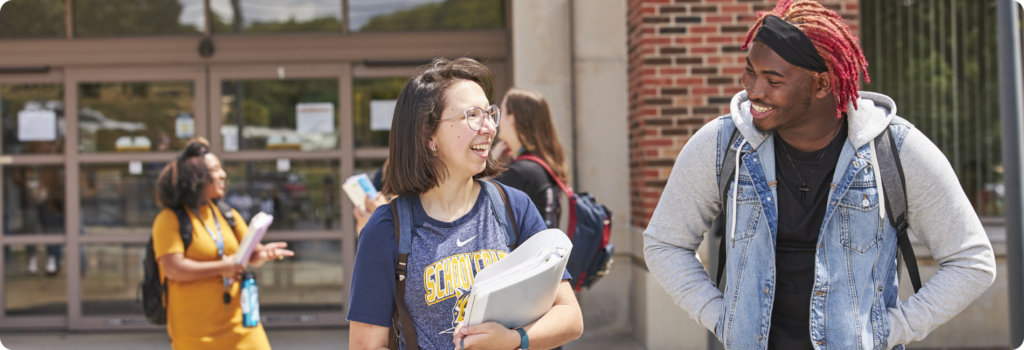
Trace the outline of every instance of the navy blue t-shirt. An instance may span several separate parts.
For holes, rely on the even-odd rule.
[[[457,306],[466,304],[460,300],[466,298],[474,277],[479,270],[506,256],[509,251],[505,235],[497,222],[485,191],[481,189],[476,202],[470,212],[453,222],[442,222],[427,216],[418,197],[412,197],[414,233],[412,239],[413,250],[409,255],[405,302],[412,316],[420,348],[451,348],[454,328],[463,318],[463,310]],[[395,307],[395,268],[398,258],[398,246],[394,236],[395,230],[390,204],[379,206],[361,232],[353,273],[348,320],[390,328]],[[520,235],[519,244],[547,227],[530,198],[521,191],[502,185],[507,194]],[[569,279],[570,275],[565,272],[562,279]]]

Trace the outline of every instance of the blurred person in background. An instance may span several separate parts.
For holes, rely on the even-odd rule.
[[[510,159],[511,163],[506,171],[497,176],[495,180],[526,193],[540,212],[548,228],[558,228],[561,213],[560,196],[561,190],[555,181],[539,163],[519,158],[528,154],[542,159],[563,184],[568,184],[569,180],[563,149],[560,143],[551,118],[551,113],[545,98],[538,91],[512,88],[507,92],[501,106],[502,116],[498,131],[499,142],[494,152],[501,152]]]
[[[560,196],[561,190],[556,182],[542,165],[532,160],[520,159],[521,156],[530,155],[540,158],[547,165],[563,184],[568,184],[569,180],[564,153],[553,124],[550,109],[546,100],[539,91],[513,88],[506,93],[500,108],[503,113],[498,130],[499,141],[496,146],[496,154],[505,159],[510,159],[511,163],[506,171],[497,176],[495,180],[526,193],[539,211],[547,228],[559,228],[561,213]]]
[[[225,216],[214,202],[224,196],[226,191],[227,176],[217,156],[209,152],[209,144],[201,138],[190,142],[182,153],[162,170],[158,179],[157,200],[164,208],[157,216],[153,225],[153,242],[155,255],[159,263],[161,275],[167,282],[167,329],[173,348],[180,350],[203,349],[271,349],[262,325],[249,328],[242,326],[239,277],[245,268],[233,262],[231,255],[235,253],[249,228],[238,213],[231,209],[236,220],[234,229],[229,225]],[[258,268],[268,261],[294,255],[283,242],[257,245],[248,264]],[[193,241],[186,252],[180,235],[178,218],[170,208],[185,207],[192,222]]]

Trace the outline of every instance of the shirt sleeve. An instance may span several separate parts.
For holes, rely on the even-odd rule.
[[[386,327],[390,327],[392,323],[392,316],[396,306],[394,301],[395,289],[395,267],[397,263],[398,247],[394,235],[395,226],[389,203],[377,208],[360,234],[355,260],[349,302],[350,308],[346,320]]]
[[[696,252],[720,211],[721,203],[717,177],[718,138],[723,121],[716,119],[702,127],[692,136],[677,156],[665,187],[644,233],[644,258],[649,271],[679,306],[701,325],[715,333],[724,308],[723,294],[709,276]]]
[[[994,252],[986,232],[968,198],[962,188],[951,165],[940,149],[915,127],[907,132],[900,149],[899,156],[905,176],[907,206],[910,231],[930,251],[932,256],[939,265],[938,271],[926,281],[920,290],[887,309],[889,323],[888,348],[921,340],[938,327],[953,318],[989,289],[996,277],[996,264]]]
[[[521,244],[527,240],[535,234],[548,228],[536,207],[527,195],[523,192],[505,185],[501,184],[507,195],[513,210],[514,219],[520,234],[519,240],[516,244]],[[563,273],[563,279],[571,279],[571,275],[565,270]]]
[[[180,226],[176,214],[170,209],[165,208],[159,213],[154,221],[152,231],[152,236],[155,258],[158,259],[164,255],[176,253],[184,253],[184,245],[180,235]]]

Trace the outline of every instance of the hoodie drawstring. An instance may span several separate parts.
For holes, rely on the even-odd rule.
[[[876,184],[876,190],[878,195],[879,209],[879,215],[880,219],[885,219],[885,202],[881,176],[881,169],[878,162],[878,154],[875,148],[875,142],[872,138],[870,142],[870,149],[872,153],[871,162],[872,167]]]
[[[733,200],[731,213],[732,219],[733,224],[730,231],[730,239],[733,247],[735,243],[736,215],[738,196],[738,182],[739,178],[740,170],[739,166],[743,148],[747,141],[744,139],[740,144],[737,152],[736,153],[735,167],[736,175],[734,180],[733,191]]]

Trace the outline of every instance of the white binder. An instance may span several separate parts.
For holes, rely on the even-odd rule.
[[[562,231],[557,229],[548,229],[535,234],[510,254],[480,271],[475,277],[465,308],[465,324],[472,325],[493,321],[509,328],[526,326],[543,316],[552,306],[572,248],[572,243]]]

